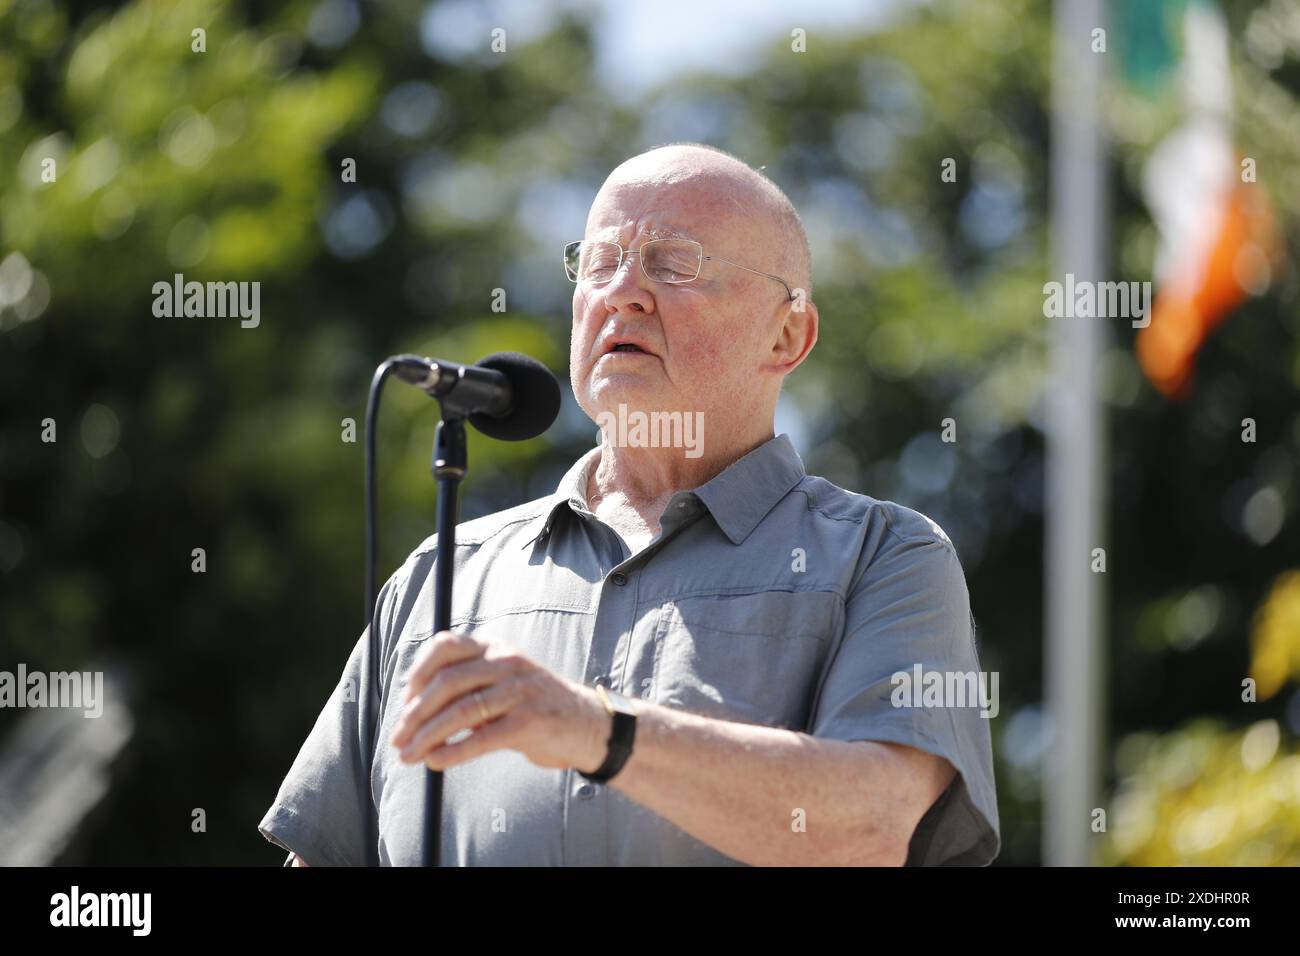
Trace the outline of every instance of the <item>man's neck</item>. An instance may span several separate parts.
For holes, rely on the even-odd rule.
[[[774,428],[770,424],[765,428],[752,429],[738,440],[729,440],[720,446],[716,440],[703,447],[698,458],[687,457],[682,447],[641,447],[614,443],[608,429],[602,434],[601,454],[590,470],[587,491],[589,503],[594,510],[603,502],[616,502],[639,512],[660,510],[676,492],[700,487],[737,460],[773,438]]]

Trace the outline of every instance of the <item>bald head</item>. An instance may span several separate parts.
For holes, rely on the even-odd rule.
[[[650,411],[690,410],[708,416],[722,452],[741,454],[769,437],[783,379],[805,359],[817,340],[818,311],[809,294],[811,275],[806,235],[792,205],[776,184],[732,155],[695,144],[672,144],[637,155],[618,166],[604,182],[589,211],[584,239],[616,243],[628,251],[657,238],[685,237],[698,241],[715,261],[686,281],[657,281],[645,272],[645,265],[614,268],[608,278],[589,282],[575,279],[569,374],[580,406],[592,419],[625,406]],[[692,267],[693,263],[660,263],[668,269]]]
[[[602,188],[602,192],[616,185],[645,185],[666,186],[680,183],[704,188],[718,197],[730,217],[730,225],[745,236],[746,250],[733,252],[748,266],[780,276],[794,289],[803,289],[810,299],[812,291],[811,257],[807,236],[797,211],[785,193],[769,178],[726,151],[697,143],[674,143],[653,148],[629,159],[613,170]]]

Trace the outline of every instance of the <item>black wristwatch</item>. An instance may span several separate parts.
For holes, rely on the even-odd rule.
[[[612,732],[608,740],[608,751],[604,762],[592,773],[577,771],[587,780],[598,783],[605,783],[620,771],[632,753],[637,717],[628,699],[616,692],[607,690],[603,685],[597,685],[596,689],[607,711],[613,718]]]

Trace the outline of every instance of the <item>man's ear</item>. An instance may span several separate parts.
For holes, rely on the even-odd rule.
[[[798,297],[782,306],[783,317],[782,324],[772,348],[773,363],[785,367],[787,373],[792,371],[802,363],[817,342],[819,327],[819,314],[815,303],[801,292]]]

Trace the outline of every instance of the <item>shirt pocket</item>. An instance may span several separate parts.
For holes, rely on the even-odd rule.
[[[758,593],[691,596],[664,603],[655,634],[654,701],[709,717],[801,730],[806,726],[817,681],[829,647],[840,601],[835,593],[812,591],[767,591]]]

